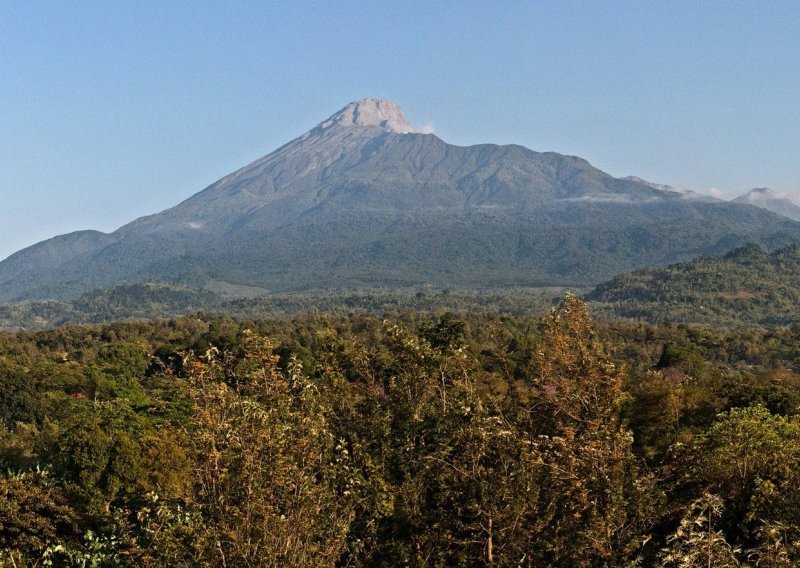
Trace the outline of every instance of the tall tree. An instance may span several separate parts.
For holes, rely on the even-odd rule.
[[[572,295],[568,295],[559,307],[552,310],[544,323],[542,346],[537,358],[538,373],[532,378],[536,391],[527,416],[532,445],[543,464],[536,514],[530,518],[530,528],[537,536],[532,542],[531,556],[535,565],[548,564],[583,566],[619,564],[637,554],[652,518],[652,478],[643,474],[632,450],[632,434],[621,420],[620,408],[625,396],[623,389],[623,369],[606,355],[596,337],[585,304]]]
[[[195,467],[196,498],[207,528],[201,545],[205,550],[203,556],[214,566],[331,566],[343,551],[351,517],[351,503],[346,479],[348,456],[329,430],[322,398],[317,388],[304,374],[299,364],[293,363],[286,373],[280,370],[270,342],[247,332],[243,339],[243,357],[221,356],[212,350],[189,365],[192,398],[196,406],[191,439]]]

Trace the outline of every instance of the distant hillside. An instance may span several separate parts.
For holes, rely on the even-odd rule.
[[[123,319],[151,319],[176,316],[204,310],[212,311],[223,304],[223,299],[216,294],[203,290],[195,290],[182,286],[157,283],[140,284],[114,287],[90,292],[73,301],[58,301],[26,302],[18,304],[0,306],[0,330],[12,331],[21,329],[32,330],[45,329],[70,324],[110,322]]]
[[[394,102],[369,99],[351,104],[288,144],[223,178],[173,208],[135,220],[110,234],[87,231],[58,236],[18,252],[0,263],[0,303],[51,300],[71,301],[94,289],[151,282],[166,282],[217,291],[252,290],[259,294],[373,288],[472,288],[594,285],[624,271],[688,260],[702,254],[718,254],[753,241],[771,249],[800,242],[800,223],[756,207],[725,202],[704,201],[700,196],[633,178],[617,179],[578,157],[530,150],[521,146],[485,144],[463,147],[449,144],[433,134],[415,132]]]
[[[705,256],[689,262],[671,265],[662,269],[645,269],[619,275],[607,282],[596,287],[587,297],[595,313],[599,315],[658,321],[691,322],[724,325],[756,324],[763,325],[780,325],[800,322],[800,247],[794,245],[769,253],[757,245],[748,245],[723,256]]]

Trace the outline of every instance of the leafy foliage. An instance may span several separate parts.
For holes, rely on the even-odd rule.
[[[66,327],[35,333],[0,334],[0,379],[7,397],[0,438],[0,565],[117,566],[633,566],[792,566],[800,563],[800,345],[798,328],[720,328],[632,323],[596,324],[579,298],[569,295],[544,317],[409,312],[386,320],[360,315],[241,321],[223,316]]]

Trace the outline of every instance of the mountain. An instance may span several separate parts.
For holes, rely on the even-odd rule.
[[[532,151],[521,146],[484,144],[465,147],[450,145],[433,134],[415,131],[394,102],[367,99],[350,104],[310,131],[264,157],[223,178],[171,209],[135,220],[110,234],[85,231],[57,237],[22,250],[0,263],[0,302],[52,299],[74,299],[96,288],[147,282],[167,282],[232,294],[375,287],[483,287],[597,284],[624,270],[685,260],[702,254],[723,252],[751,241],[772,248],[800,242],[800,224],[762,209],[729,203],[696,201],[633,179],[616,179],[578,157]]]
[[[767,188],[756,188],[732,200],[735,203],[754,205],[791,219],[796,221],[800,221],[800,206],[781,193]]]
[[[705,256],[686,263],[674,264],[662,269],[645,269],[619,275],[595,288],[587,297],[595,314],[646,320],[652,322],[669,321],[723,325],[785,325],[800,322],[800,247],[794,245],[769,253],[757,245],[751,244],[721,256]]]

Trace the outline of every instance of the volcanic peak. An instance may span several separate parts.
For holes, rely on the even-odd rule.
[[[373,98],[366,98],[361,101],[352,102],[325,121],[319,124],[318,128],[327,129],[336,127],[361,126],[377,126],[389,132],[405,134],[415,131],[405,117],[403,112],[397,104],[388,100]]]

